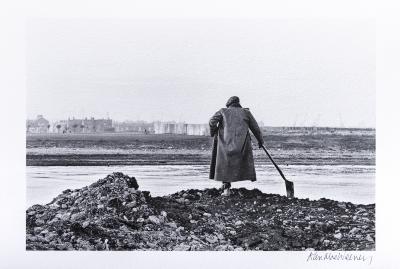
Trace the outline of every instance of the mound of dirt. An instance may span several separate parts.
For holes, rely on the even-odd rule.
[[[373,250],[375,246],[375,205],[358,205],[325,199],[313,201],[306,199],[289,199],[283,196],[263,193],[258,190],[232,189],[232,196],[222,198],[220,189],[184,190],[171,195],[153,198],[148,191],[140,191],[135,178],[119,173],[113,173],[89,186],[79,189],[65,191],[48,204],[31,206],[26,212],[26,250],[33,250]]]

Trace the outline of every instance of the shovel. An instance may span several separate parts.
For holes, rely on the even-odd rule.
[[[262,145],[262,147],[269,158],[274,165],[275,167],[278,171],[285,182],[287,197],[290,198],[294,198],[294,186],[293,182],[286,179],[283,173],[278,166],[274,161],[266,149],[264,145]]]

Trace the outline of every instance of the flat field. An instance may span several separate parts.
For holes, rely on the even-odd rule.
[[[26,161],[28,166],[78,165],[82,166],[91,165],[137,165],[144,164],[148,165],[169,164],[204,164],[210,162],[212,143],[212,138],[207,136],[194,136],[165,134],[161,135],[149,134],[115,133],[107,134],[31,134],[26,136]],[[330,164],[334,165],[343,164],[375,165],[375,130],[367,130],[360,132],[347,131],[341,132],[322,132],[304,131],[272,132],[264,136],[265,143],[273,157],[281,164]],[[263,151],[259,150],[256,140],[252,137],[255,159],[255,163],[261,163],[266,161]]]

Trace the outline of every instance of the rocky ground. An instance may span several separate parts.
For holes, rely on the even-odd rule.
[[[193,190],[184,190],[174,194],[162,197],[151,197],[149,192],[139,190],[135,178],[119,173],[113,173],[89,186],[75,190],[66,190],[47,205],[35,205],[26,210],[26,249],[33,250],[220,250],[375,250],[375,205],[358,205],[325,199],[313,201],[306,199],[289,199],[283,196],[263,193],[258,190],[232,189],[231,197],[222,197],[219,189]]]

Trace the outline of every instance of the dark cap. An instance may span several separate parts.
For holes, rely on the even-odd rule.
[[[239,104],[240,102],[240,101],[239,97],[235,96],[233,96],[229,98],[226,104],[226,107],[228,107],[233,104]]]

